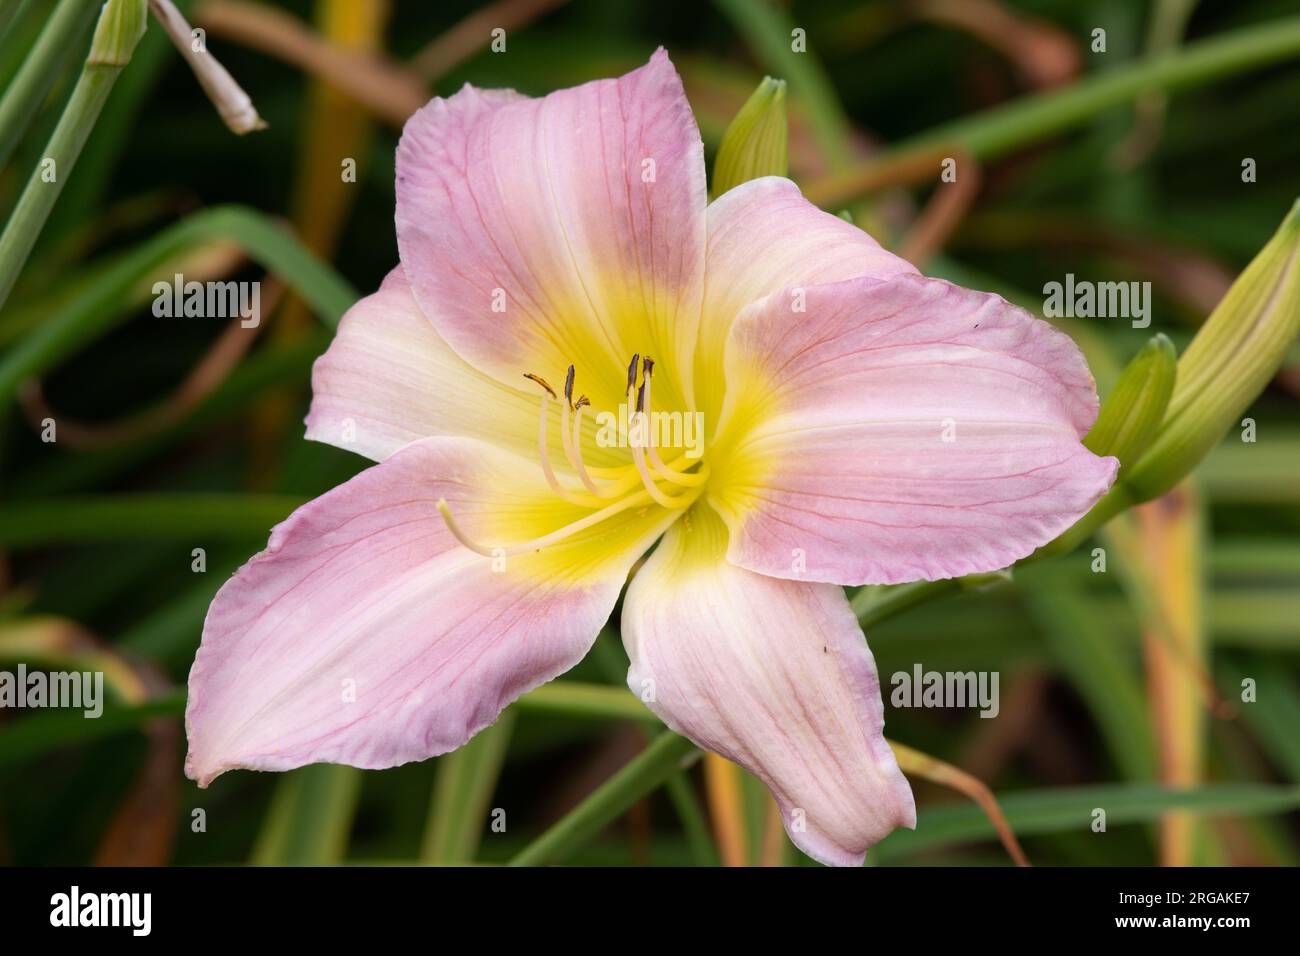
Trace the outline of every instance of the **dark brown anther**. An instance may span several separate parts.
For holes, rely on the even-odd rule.
[[[645,398],[646,384],[644,379],[637,390],[636,411],[639,413],[644,413],[645,409]]]
[[[632,359],[629,365],[627,373],[627,382],[626,389],[630,390],[635,386],[637,369],[640,361],[640,355],[638,353],[633,355]]]
[[[652,374],[655,362],[650,356],[645,356],[642,361],[643,373],[645,378],[649,378]]]
[[[533,373],[524,373],[525,378],[541,386],[553,399],[557,397],[555,392],[549,384],[541,377]]]
[[[579,398],[575,401],[574,406],[575,411],[585,406],[589,407],[591,403],[588,397],[584,394],[579,396]]]
[[[565,399],[569,404],[570,409],[573,409],[573,389],[575,377],[575,366],[571,364],[567,368],[564,390]]]

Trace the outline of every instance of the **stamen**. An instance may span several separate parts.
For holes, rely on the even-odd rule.
[[[590,404],[588,398],[583,394],[574,405],[575,413],[571,427],[568,403],[562,407],[561,433],[564,450],[567,460],[589,492],[599,498],[606,499],[614,496],[619,492],[600,489],[592,479],[583,462],[581,440],[581,421],[584,407]],[[570,372],[566,386],[567,393],[571,395],[573,380],[573,366],[570,366]]]
[[[542,376],[525,372],[525,377],[543,389],[538,426],[538,454],[543,473],[551,492],[565,501],[592,512],[549,534],[509,547],[492,547],[473,540],[460,528],[445,501],[441,499],[436,504],[451,534],[464,546],[483,556],[492,557],[536,551],[566,539],[621,512],[653,503],[676,510],[688,508],[703,492],[709,469],[706,464],[688,460],[684,454],[665,465],[652,441],[639,436],[630,443],[634,468],[587,468],[583,459],[583,413],[592,404],[585,394],[574,398],[575,365],[568,365],[561,397]],[[635,396],[634,426],[644,430],[649,424],[653,360],[634,355],[628,369],[627,401],[631,404]],[[549,458],[549,401],[561,401],[560,427],[565,456],[589,495],[564,487],[556,475]],[[656,482],[665,480],[688,487],[681,494],[667,495]],[[646,444],[660,478],[655,476],[646,462]],[[638,366],[645,368],[639,388],[636,381]],[[607,483],[597,484],[593,477],[609,479]],[[700,463],[699,471],[687,471]]]
[[[645,454],[639,442],[630,440],[629,444],[634,462],[646,492],[661,506],[672,509],[686,507],[698,497],[698,493],[692,494],[688,492],[677,496],[666,495],[657,486],[647,466]],[[631,406],[633,395],[633,388],[629,387],[627,394],[628,402]],[[638,410],[635,414],[644,417],[644,413]]]
[[[635,384],[636,377],[636,373],[640,358],[639,353],[635,353],[632,358],[628,368],[626,390],[630,393]]]
[[[603,502],[599,497],[593,498],[572,492],[562,487],[552,468],[549,460],[547,431],[548,419],[548,401],[557,399],[555,393],[542,378],[531,373],[525,373],[525,377],[539,384],[546,390],[542,397],[538,431],[539,458],[545,478],[553,493],[571,503],[587,507],[599,507]],[[567,406],[565,406],[565,421],[562,425],[562,435],[566,434],[567,416]]]
[[[575,447],[575,468],[580,475],[594,476],[610,481],[607,485],[599,486],[598,494],[604,498],[615,498],[630,491],[639,484],[639,478],[633,469],[630,473],[627,465],[613,468],[587,467],[584,462],[581,439],[581,422],[584,408],[592,404],[584,394],[575,403],[576,413],[572,428],[572,440]]]
[[[435,504],[452,535],[465,547],[485,557],[507,556],[539,551],[546,547],[556,544],[606,519],[629,509],[649,504],[650,496],[641,492],[618,501],[545,535],[515,545],[493,547],[476,542],[460,528],[445,500],[440,498]]]
[[[530,372],[522,375],[527,379],[532,381],[539,385],[549,394],[552,399],[556,398],[556,393],[548,383],[540,376]]]

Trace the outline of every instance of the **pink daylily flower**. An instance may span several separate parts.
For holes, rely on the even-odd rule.
[[[407,122],[397,152],[396,222],[400,264],[344,317],[333,345],[316,363],[306,437],[353,450],[379,463],[292,514],[213,600],[189,683],[187,773],[203,785],[230,768],[284,770],[319,761],[382,769],[457,749],[522,694],[564,673],[586,654],[640,558],[655,547],[628,585],[621,618],[632,690],[673,730],[749,769],[772,790],[794,844],[825,864],[853,864],[894,827],[915,825],[913,797],[885,740],[877,669],[842,586],[938,579],[1005,568],[1072,525],[1112,484],[1118,463],[1092,455],[1080,442],[1098,412],[1094,382],[1078,349],[1065,335],[997,297],[923,277],[859,229],[810,205],[788,179],[759,178],[707,203],[702,142],[677,73],[662,49],[637,71],[537,98],[472,88],[432,101]],[[619,438],[618,411],[633,424],[703,421],[703,450]]]

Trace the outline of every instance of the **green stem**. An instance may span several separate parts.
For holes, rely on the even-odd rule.
[[[0,167],[6,163],[58,76],[73,57],[98,10],[97,5],[83,0],[61,0],[0,101]],[[4,15],[11,19],[17,11],[18,4],[6,2]],[[8,25],[0,23],[0,35]]]
[[[177,691],[139,705],[127,706],[106,706],[98,719],[87,719],[79,710],[53,710],[7,723],[0,737],[0,767],[12,765],[64,746],[100,739],[136,729],[153,718],[177,716],[184,711],[185,697],[183,692]]]
[[[114,45],[112,53],[121,55],[111,61],[96,53],[94,46],[43,154],[19,200],[0,239],[0,308],[4,305],[26,262],[65,183],[69,176],[118,76],[128,60],[134,43]],[[88,8],[94,13],[95,4],[74,0],[77,14]],[[100,33],[97,28],[95,44],[100,43]]]
[[[43,158],[31,177],[0,239],[0,307],[6,301],[31,251],[109,93],[118,71],[114,68],[98,67],[83,73],[48,144]]]
[[[46,713],[10,723],[0,735],[0,767],[56,746],[70,745],[136,728],[147,719],[160,716],[175,716],[184,712],[185,692],[178,690],[144,705],[128,706],[106,705],[102,718],[87,721],[80,713]],[[569,681],[556,681],[523,695],[511,707],[519,713],[541,712],[583,719],[623,719],[629,716],[625,705],[605,694],[609,706],[602,710],[593,703],[602,698],[601,692],[614,690],[606,687]],[[138,653],[149,651],[151,646],[136,639],[127,639],[120,645]],[[659,725],[658,718],[642,706],[639,713],[644,721]],[[197,620],[184,625],[193,629],[195,641],[202,622],[201,613]],[[573,703],[568,707],[562,706],[565,699]],[[631,698],[630,694],[623,693],[620,697]],[[544,703],[536,706],[540,697]]]
[[[904,163],[933,150],[959,148],[974,159],[986,161],[1081,124],[1108,109],[1129,102],[1142,93],[1153,90],[1170,91],[1206,83],[1248,68],[1264,66],[1300,53],[1300,16],[1271,21],[1205,40],[1093,76],[1063,90],[1042,93],[935,128],[895,146],[863,168],[831,177],[816,183],[816,201],[826,208],[840,207],[865,191],[860,184],[876,181],[881,168]]]
[[[851,606],[861,626],[865,630],[904,611],[937,597],[960,590],[960,583],[956,578],[936,581],[921,581],[877,588],[865,586],[852,597]]]
[[[1122,480],[1117,482],[1097,504],[1077,522],[1054,540],[1044,545],[1023,561],[1028,561],[1065,554],[1072,551],[1113,518],[1138,503]]]
[[[287,517],[303,500],[294,496],[205,493],[197,494],[138,494],[80,498],[38,499],[6,504],[0,508],[0,548],[18,548],[58,544],[147,539],[195,541],[265,537],[270,527]]]
[[[621,646],[621,638],[616,631],[607,628],[602,631],[592,649],[591,657],[615,686],[605,686],[559,681],[539,688],[520,699],[521,705],[535,704],[539,695],[553,688],[565,695],[554,702],[571,706],[581,701],[587,709],[582,712],[596,719],[629,718],[643,722],[646,726],[641,728],[642,740],[648,742],[652,735],[662,731],[662,725],[656,715],[637,700],[623,682],[629,664]],[[669,777],[665,783],[665,790],[681,822],[694,860],[698,866],[718,866],[719,858],[706,817],[691,781],[688,770],[683,769]]]
[[[22,23],[20,12],[24,16],[29,12],[28,7],[32,0],[1,0],[0,5],[0,45],[4,44],[9,38],[9,31],[16,22]]]
[[[639,800],[669,779],[695,751],[694,745],[686,739],[668,731],[659,736],[639,755],[608,779],[577,807],[531,843],[509,862],[511,866],[532,866],[558,863],[600,832]]]
[[[98,278],[63,311],[24,337],[0,361],[0,402],[15,397],[23,380],[41,375],[77,349],[110,330],[122,318],[116,305],[126,300],[139,281],[197,244],[217,239],[235,240],[250,257],[278,276],[303,297],[329,327],[335,327],[344,312],[359,296],[346,280],[308,251],[291,233],[261,213],[235,205],[206,209],[176,224],[138,247]]]
[[[491,799],[497,785],[515,721],[515,712],[508,710],[501,714],[496,723],[480,732],[460,748],[437,758],[435,782],[420,859],[424,863],[435,865],[457,865],[471,863],[477,854]]]
[[[514,706],[524,712],[608,719],[628,719],[658,724],[660,720],[626,688],[566,681],[556,681],[539,687],[518,699]]]
[[[319,764],[297,769],[279,777],[269,810],[255,844],[250,863],[261,866],[311,866],[334,865],[344,862],[361,786],[362,772],[350,766]]]
[[[682,823],[695,865],[705,867],[716,867],[720,865],[719,854],[714,844],[704,811],[685,771],[680,771],[669,776],[664,787]]]

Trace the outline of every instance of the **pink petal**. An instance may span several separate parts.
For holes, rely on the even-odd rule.
[[[503,546],[586,512],[554,501],[533,464],[471,439],[434,438],[418,441],[303,507],[274,529],[269,545],[224,585],[211,606],[189,682],[187,774],[204,785],[233,767],[280,771],[315,762],[344,763],[366,768],[388,767],[450,751],[489,724],[514,698],[567,670],[584,655],[611,611],[631,564],[664,529],[664,513],[646,518],[629,512],[578,538],[539,552],[507,557],[502,567],[456,543],[434,505],[444,497],[467,533]]]
[[[1113,483],[1117,461],[1095,456],[1079,443],[1098,413],[1095,386],[1080,351],[1066,335],[1000,298],[916,275],[883,280],[853,280],[804,290],[806,312],[791,311],[798,298],[787,290],[750,307],[734,327],[727,352],[729,455],[715,442],[712,456],[727,463],[714,499],[732,531],[729,558],[740,565],[765,574],[844,584],[885,583],[950,577],[1008,567],[1075,523]]]
[[[341,447],[380,461],[411,441],[437,435],[476,437],[535,459],[537,452],[537,420],[539,396],[536,388],[513,388],[471,367],[446,344],[416,303],[401,265],[390,272],[379,290],[357,302],[343,318],[333,342],[312,368],[313,399],[307,419],[307,438]]]
[[[538,457],[538,412],[541,392],[519,376],[520,388],[501,382],[467,364],[439,335],[414,299],[403,268],[398,266],[390,272],[377,292],[358,301],[345,315],[332,344],[313,366],[313,398],[307,421],[307,438],[341,447],[380,461],[413,440],[440,435],[478,438],[536,461]],[[622,464],[626,453],[603,447],[595,441],[596,419],[591,415],[584,420],[586,462],[596,466]],[[560,411],[558,404],[551,403],[550,437],[558,442]]]
[[[865,850],[896,828],[916,825],[912,795],[884,738],[882,698],[874,661],[841,588],[828,585],[787,581],[751,573],[725,561],[726,530],[711,510],[699,508],[673,527],[627,589],[622,620],[623,636],[631,661],[627,683],[673,729],[752,772],[772,790],[791,840],[811,857],[830,865],[862,865]]]
[[[886,278],[917,271],[913,265],[883,249],[868,233],[839,217],[825,212],[805,200],[794,182],[776,176],[747,181],[709,204],[704,305],[697,364],[697,381],[721,380],[725,340],[736,318],[750,303],[786,287],[804,287],[860,277]]]
[[[449,99],[434,99],[407,122],[397,154],[397,233],[401,258],[419,302],[447,342],[473,365],[512,385],[523,371],[559,380],[570,361],[578,366],[579,385],[600,409],[623,401],[624,371],[634,351],[662,360],[655,390],[668,402],[689,390],[689,364],[698,328],[706,195],[702,143],[679,78],[662,49],[643,67],[617,79],[601,80],[536,99],[504,99],[468,87]]]

